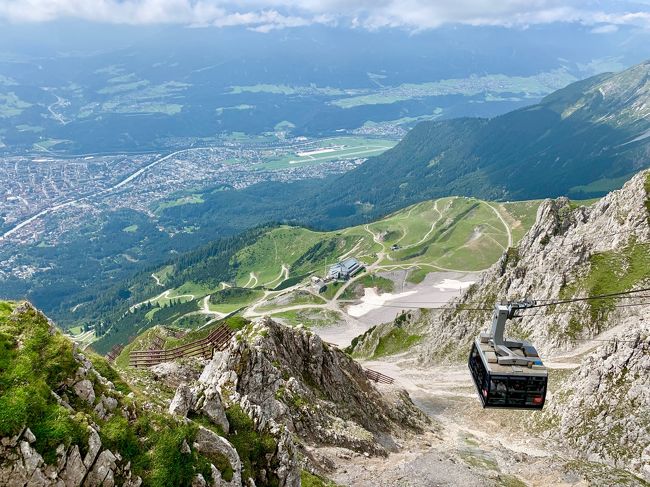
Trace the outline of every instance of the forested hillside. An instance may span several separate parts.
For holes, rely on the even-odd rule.
[[[384,213],[422,199],[455,194],[494,200],[532,199],[564,195],[579,199],[599,196],[620,186],[638,170],[648,166],[650,159],[650,104],[650,61],[619,73],[599,75],[570,85],[544,98],[540,103],[491,119],[464,118],[420,123],[395,148],[369,160],[358,168],[326,184],[319,193],[318,207],[310,221],[318,225],[333,226]]]
[[[104,354],[114,345],[127,343],[130,338],[155,325],[174,325],[184,329],[200,326],[212,318],[251,306],[265,297],[270,299],[297,285],[307,287],[311,275],[325,276],[329,265],[345,257],[355,257],[372,269],[368,272],[390,272],[397,269],[408,270],[410,282],[420,282],[432,271],[450,269],[470,272],[488,268],[510,244],[518,241],[532,223],[539,202],[492,203],[470,198],[449,197],[417,204],[372,223],[329,232],[320,232],[300,227],[284,225],[269,225],[255,228],[238,236],[220,239],[191,252],[179,254],[158,266],[153,266],[127,280],[104,282],[77,296],[75,301],[62,301],[59,309],[60,323],[68,326],[93,324],[97,340],[92,347]],[[375,282],[369,277],[369,288]]]

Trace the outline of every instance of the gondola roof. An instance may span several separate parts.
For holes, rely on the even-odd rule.
[[[523,348],[511,348],[512,352],[518,356],[535,358],[535,362],[530,367],[518,365],[504,365],[497,363],[497,356],[493,346],[488,343],[484,342],[476,338],[476,343],[477,349],[482,358],[487,370],[490,374],[538,376],[543,377],[547,377],[547,370],[535,350],[532,346],[527,346]]]

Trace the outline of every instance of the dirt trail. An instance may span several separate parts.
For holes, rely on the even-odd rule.
[[[273,287],[270,285],[274,285],[278,284],[284,280],[288,279],[289,275],[289,268],[285,265],[287,264],[282,264],[281,269],[278,275],[275,279],[272,280],[262,284],[262,286],[267,287]]]
[[[195,299],[196,296],[193,294],[169,295],[172,293],[173,289],[169,289],[164,291],[160,294],[154,297],[144,301],[135,304],[130,307],[129,311],[136,309],[145,304],[152,302],[152,303],[161,299],[170,299],[185,298],[189,298],[190,301]]]
[[[503,217],[500,213],[495,207],[488,203],[484,203],[489,207],[490,207],[500,220],[506,230],[508,237],[508,247],[512,247],[513,243],[513,239],[511,230],[509,226]]]
[[[399,387],[407,390],[414,403],[436,422],[437,426],[433,435],[429,433],[407,441],[400,452],[380,460],[352,456],[332,479],[345,485],[357,485],[450,486],[454,485],[483,486],[510,485],[506,480],[523,482],[530,487],[555,486],[584,486],[581,480],[568,478],[558,466],[566,460],[556,446],[529,435],[517,435],[503,424],[508,422],[510,411],[487,412],[480,407],[472,381],[465,365],[436,366],[425,369],[416,368],[406,354],[380,360],[364,361],[362,365],[395,378],[396,386],[379,386],[385,388]]]
[[[257,286],[258,284],[258,279],[254,273],[250,271],[249,276],[249,280],[241,287],[248,288],[253,288]]]
[[[425,241],[431,234],[434,230],[437,223],[442,219],[443,215],[438,209],[438,205],[439,199],[434,202],[433,210],[438,214],[438,218],[433,221],[430,228],[426,234],[416,243],[404,246],[403,249],[407,249],[418,246]],[[406,236],[406,233],[402,237]]]

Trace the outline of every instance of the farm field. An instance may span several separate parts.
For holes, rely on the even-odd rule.
[[[433,82],[417,83],[405,83],[398,86],[389,87],[374,93],[336,99],[332,104],[342,108],[351,108],[364,105],[390,104],[418,98],[451,95],[474,96],[487,93],[486,99],[494,99],[502,95],[522,97],[526,98],[555,90],[575,81],[575,77],[561,70],[556,70],[536,74],[528,77],[516,76],[508,76],[501,74],[491,74],[478,77],[474,76],[462,79],[446,79]]]

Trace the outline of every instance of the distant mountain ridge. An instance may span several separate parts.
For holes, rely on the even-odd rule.
[[[566,195],[577,199],[598,196],[620,186],[636,172],[650,166],[650,60],[618,73],[602,74],[570,85],[547,96],[539,103],[492,119],[464,118],[450,120],[421,122],[395,148],[369,160],[358,168],[327,183],[320,193],[316,219],[316,225],[344,224],[359,218],[376,216],[422,199],[455,194],[494,200],[530,199]]]

